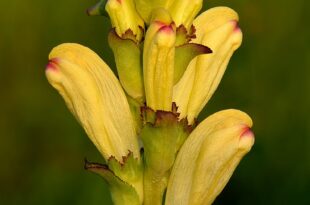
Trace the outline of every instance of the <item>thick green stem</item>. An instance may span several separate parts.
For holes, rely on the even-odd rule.
[[[168,183],[168,179],[178,151],[191,130],[186,120],[178,121],[178,114],[174,112],[158,111],[155,112],[150,109],[146,108],[141,112],[144,120],[144,126],[141,131],[141,137],[144,147],[144,152],[143,156],[144,162],[144,205],[162,205],[163,201],[163,197]]]
[[[169,174],[170,173],[163,173],[165,174],[160,173],[156,173],[152,170],[148,169],[146,169],[144,173],[144,205],[162,205],[163,200],[163,196],[167,185]]]

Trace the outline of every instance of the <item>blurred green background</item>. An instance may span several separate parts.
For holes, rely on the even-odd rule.
[[[47,62],[47,56],[52,47],[64,42],[78,42],[91,48],[101,55],[109,65],[114,65],[112,56],[107,44],[107,33],[110,28],[108,20],[103,17],[88,17],[85,13],[85,9],[95,4],[97,0],[9,0],[0,0],[0,7],[0,163],[0,204],[46,205],[53,204],[69,204],[86,205],[111,204],[109,193],[102,179],[83,170],[83,161],[84,157],[102,163],[102,159],[81,128],[66,108],[62,99],[48,83],[44,75],[44,69]],[[251,115],[254,121],[254,131],[256,135],[256,144],[237,169],[231,180],[214,204],[310,204],[310,123],[309,119],[310,91],[310,60],[309,3],[305,0],[263,0],[259,1],[241,0],[207,0],[204,9],[219,5],[225,5],[234,8],[240,15],[240,24],[244,34],[243,45],[235,54],[219,88],[203,113],[201,119],[218,110],[229,108],[237,108],[245,111]]]

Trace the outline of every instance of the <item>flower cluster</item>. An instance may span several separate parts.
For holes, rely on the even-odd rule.
[[[110,32],[108,38],[109,45],[114,54],[118,78],[114,74],[106,63],[95,53],[88,48],[78,44],[68,43],[62,44],[54,48],[49,55],[49,62],[46,69],[46,75],[48,80],[64,99],[69,109],[82,126],[89,137],[105,159],[105,164],[86,162],[85,168],[102,176],[108,183],[114,203],[120,205],[161,205],[200,205],[211,204],[226,185],[234,170],[244,155],[249,152],[254,142],[254,136],[251,130],[252,120],[248,115],[238,110],[229,109],[215,113],[199,123],[195,120],[217,88],[233,52],[241,45],[242,33],[238,26],[238,14],[228,7],[218,7],[205,11],[195,18],[202,7],[203,0],[101,0],[98,4],[88,10],[88,15],[109,15],[113,29]]]

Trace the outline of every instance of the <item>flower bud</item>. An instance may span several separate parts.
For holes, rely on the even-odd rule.
[[[145,91],[147,106],[151,107],[154,110],[161,110],[170,111],[172,104],[172,93],[174,73],[175,42],[176,36],[175,31],[175,27],[168,13],[163,9],[155,10],[155,14],[153,16],[152,22],[149,28],[146,33],[144,46],[143,61],[143,67],[144,79]],[[159,13],[163,13],[165,15],[156,15]]]
[[[135,8],[135,6],[133,0],[108,0],[106,4],[105,9],[109,15],[111,20],[112,27],[115,27],[116,33],[120,36],[124,36],[122,35],[126,33],[126,31],[131,30],[135,36],[135,37],[137,41],[141,41],[144,31],[144,23],[143,21],[137,12]]]

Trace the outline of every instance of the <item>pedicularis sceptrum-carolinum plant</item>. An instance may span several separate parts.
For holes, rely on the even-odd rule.
[[[101,58],[88,48],[78,44],[68,43],[57,46],[50,53],[46,73],[48,81],[62,96],[70,110],[82,126],[89,137],[105,159],[106,164],[85,162],[85,168],[103,177],[109,186],[113,202],[118,205],[202,205],[211,204],[223,189],[241,159],[251,148],[254,142],[254,136],[250,129],[252,125],[251,117],[238,110],[229,109],[215,113],[199,123],[195,120],[215,91],[223,75],[232,54],[241,45],[242,33],[238,25],[238,14],[228,7],[218,7],[205,11],[195,18],[202,6],[203,0],[103,0],[88,10],[88,15],[109,15],[113,27],[108,36],[109,45],[114,54],[118,79]]]

